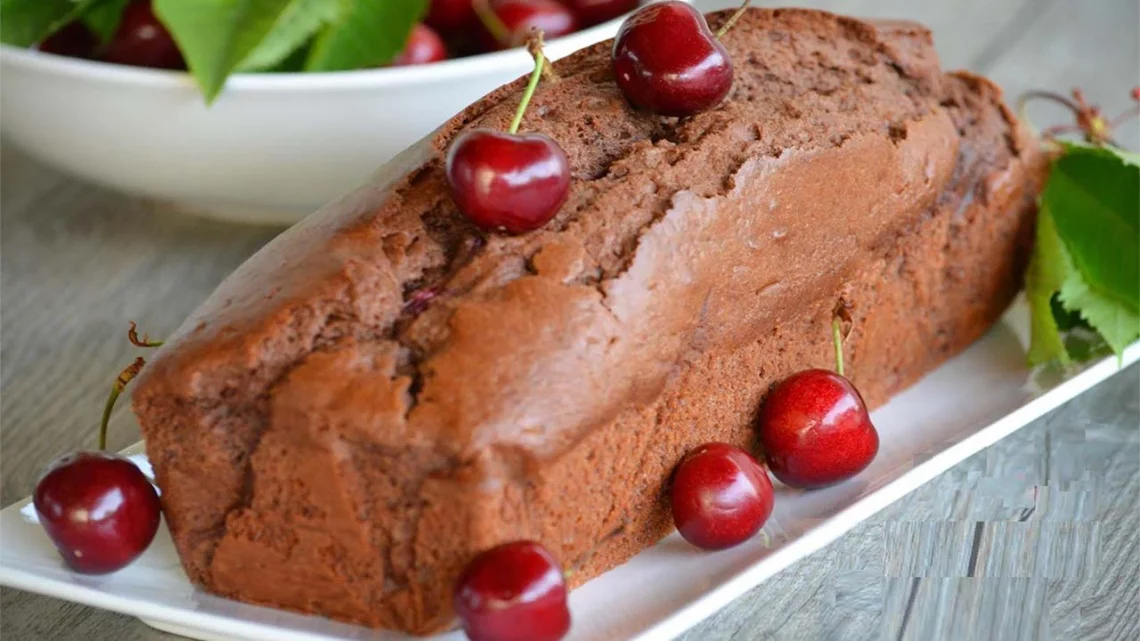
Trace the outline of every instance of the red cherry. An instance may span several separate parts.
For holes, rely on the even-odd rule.
[[[92,57],[98,44],[95,34],[83,24],[78,22],[71,22],[58,31],[47,38],[36,47],[41,51],[70,57],[85,58]]]
[[[452,196],[461,211],[477,226],[486,230],[502,230],[516,235],[543,227],[555,215],[568,196],[571,176],[567,155],[554,140],[543,134],[512,134],[486,129],[477,129],[462,133],[452,144],[447,157],[446,172]]]
[[[700,446],[688,453],[675,468],[670,491],[671,506],[674,522],[682,537],[695,546],[708,550],[717,550],[732,547],[749,539],[761,529],[772,512],[774,496],[771,482],[762,466],[752,457],[740,448],[724,443],[709,443]]]
[[[477,18],[473,6],[473,0],[431,0],[430,6],[425,21],[431,27],[441,32],[450,34],[464,30],[477,24]]]
[[[507,32],[497,37],[485,24],[480,33],[480,40],[486,51],[499,50],[523,45],[533,30],[541,30],[547,39],[559,37],[577,31],[578,25],[575,16],[568,8],[554,0],[490,0],[489,7]]]
[[[392,66],[403,66],[424,64],[446,60],[448,56],[446,46],[438,34],[429,27],[422,24],[416,24],[410,34],[408,41],[403,52],[392,61]]]
[[[847,378],[829,370],[814,369],[797,373],[775,386],[762,407],[759,419],[759,439],[770,469],[779,480],[792,487],[808,489],[828,486],[853,477],[869,465],[879,450],[879,437],[871,421],[865,404],[859,393]]]
[[[119,27],[103,55],[104,61],[126,65],[166,69],[186,69],[183,57],[171,35],[154,14],[149,0],[136,0],[125,7]]]
[[[135,465],[125,458],[101,452],[85,452],[60,458],[52,464],[37,484],[34,495],[34,506],[41,524],[69,566],[77,572],[89,574],[103,574],[121,569],[145,551],[154,537],[160,523],[160,502],[153,485]]]
[[[563,4],[567,5],[574,13],[583,27],[595,25],[617,17],[634,10],[639,4],[640,0],[562,0]]]
[[[463,624],[463,628],[471,641],[556,641],[564,636],[570,627],[570,614],[567,605],[567,588],[562,570],[551,554],[540,544],[528,541],[518,541],[501,545],[480,554],[468,564],[458,580],[454,595],[454,607]]]
[[[710,30],[704,17],[688,4],[674,0],[644,6],[626,19],[614,41],[612,53],[614,74],[618,86],[632,104],[658,114],[669,116],[688,116],[713,108],[725,98],[733,84],[733,66],[726,48]]]

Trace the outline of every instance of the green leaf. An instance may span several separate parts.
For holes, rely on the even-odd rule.
[[[1053,295],[1050,301],[1053,316],[1059,329],[1064,332],[1080,327],[1090,329],[1088,323],[1080,316],[1079,312],[1070,311],[1063,306],[1060,299],[1060,294],[1058,293]]]
[[[1081,328],[1066,333],[1064,341],[1066,349],[1074,361],[1081,362],[1102,358],[1114,354],[1112,350],[1100,334],[1093,330],[1086,328]]]
[[[1067,364],[1071,361],[1063,341],[1052,308],[1051,302],[1054,296],[1061,288],[1072,270],[1071,262],[1058,235],[1051,215],[1046,205],[1042,203],[1038,216],[1034,251],[1028,268],[1026,280],[1026,293],[1031,315],[1030,342],[1028,353],[1029,364],[1034,366],[1054,361]]]
[[[1042,197],[1053,217],[1057,230],[1072,258],[1074,265],[1091,290],[1102,297],[1123,304],[1133,313],[1140,313],[1140,168],[1126,163],[1120,156],[1108,149],[1069,145],[1064,156],[1055,161]]]
[[[344,0],[292,0],[280,14],[265,38],[237,65],[237,71],[259,71],[273,69],[281,65],[293,54],[301,49],[324,25],[335,23],[339,18],[344,7]]]
[[[306,43],[290,54],[283,60],[274,66],[264,70],[264,72],[277,73],[294,73],[303,71],[305,62],[308,56],[310,43]]]
[[[1054,361],[1066,364],[1076,357],[1079,361],[1097,354],[1096,341],[1074,340],[1074,332],[1085,331],[1071,322],[1070,314],[1074,312],[1118,355],[1140,335],[1140,156],[1117,150],[1065,144],[1065,154],[1055,161],[1041,199],[1035,248],[1028,271],[1026,290],[1031,313],[1031,338],[1028,359],[1033,365]],[[1064,330],[1072,330],[1066,338],[1061,335]]]
[[[37,44],[76,18],[90,7],[101,0],[0,0],[0,42],[19,47],[27,47]]]
[[[1115,147],[1106,147],[1105,149],[1109,151],[1115,155],[1128,165],[1140,167],[1140,153],[1133,152]],[[1069,145],[1075,147],[1076,145]]]
[[[388,63],[402,50],[414,24],[421,19],[427,9],[427,0],[347,0],[347,10],[336,23],[329,25],[319,34],[314,42],[305,67],[307,71],[328,71],[374,67]]]
[[[1078,272],[1073,272],[1060,289],[1060,299],[1065,308],[1079,311],[1083,319],[1102,336],[1115,353],[1121,354],[1126,347],[1140,336],[1140,314],[1139,314],[1091,289]]]
[[[83,24],[96,34],[102,44],[106,44],[112,39],[119,25],[124,9],[131,0],[100,0],[85,10],[80,17]]]
[[[207,101],[211,102],[216,98],[228,76],[268,35],[293,0],[154,0],[154,11],[174,37]]]

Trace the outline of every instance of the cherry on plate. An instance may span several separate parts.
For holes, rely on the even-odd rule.
[[[668,116],[688,116],[713,108],[722,101],[731,89],[733,81],[733,66],[727,50],[710,29],[703,15],[688,4],[674,0],[643,6],[624,21],[613,43],[612,60],[616,83],[631,104],[657,114]]]
[[[90,58],[94,55],[98,44],[98,40],[95,34],[80,22],[71,22],[47,38],[36,47],[41,51],[64,56],[80,58]]]
[[[773,487],[764,469],[755,459],[742,449],[725,443],[708,443],[698,447],[686,455],[675,469],[670,490],[670,501],[674,522],[682,537],[695,546],[708,550],[725,549],[742,543],[758,533],[771,514],[774,500]]]
[[[543,134],[515,134],[485,129],[475,129],[462,134],[453,141],[446,160],[446,173],[453,198],[462,213],[483,230],[498,230],[519,234],[540,228],[553,218],[568,196],[571,176],[568,158],[557,142]]]
[[[788,486],[805,489],[825,487],[851,478],[867,467],[876,456],[879,446],[879,437],[860,394],[847,378],[830,370],[812,369],[795,374],[773,387],[765,401],[759,417],[759,441],[773,475]]]
[[[547,40],[576,32],[578,25],[575,16],[567,7],[555,0],[490,0],[489,7],[507,32],[496,35],[490,25],[484,24],[480,34],[480,40],[485,50],[490,51],[522,46],[530,36],[533,30],[541,30]]]
[[[102,59],[108,62],[119,64],[164,69],[185,69],[186,65],[182,55],[171,35],[155,15],[149,0],[135,0],[125,7],[118,29],[103,54]]]
[[[392,62],[392,66],[404,66],[424,64],[446,60],[448,56],[447,49],[443,41],[437,33],[429,27],[423,24],[418,24],[413,27],[404,49]]]
[[[104,574],[123,568],[144,552],[154,538],[160,522],[160,503],[156,490],[143,473],[128,459],[102,452],[84,452],[60,458],[51,465],[36,486],[33,501],[40,523],[68,565],[77,572],[88,574]]]
[[[567,604],[567,588],[561,567],[542,545],[529,541],[517,541],[498,546],[480,554],[469,563],[457,581],[454,597],[454,608],[470,641],[556,641],[564,636],[570,627],[570,614]]]
[[[562,0],[563,4],[567,5],[574,13],[582,27],[592,26],[612,19],[634,10],[639,4],[641,0]]]

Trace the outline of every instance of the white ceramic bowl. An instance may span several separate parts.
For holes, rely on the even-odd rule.
[[[208,108],[188,74],[91,62],[5,46],[0,47],[0,129],[6,138],[50,165],[107,187],[168,203],[183,210],[233,220],[290,224],[365,180],[376,168],[487,92],[530,71],[534,63],[524,49],[517,49],[422,66],[328,73],[244,74],[231,77],[219,99]],[[617,19],[546,43],[549,57],[556,59],[614,35],[621,22]]]

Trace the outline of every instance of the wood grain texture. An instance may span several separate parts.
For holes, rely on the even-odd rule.
[[[935,639],[1140,639],[1140,367],[1135,367],[956,467],[823,550],[781,573],[688,633],[685,640]],[[160,207],[80,183],[40,164],[8,145],[0,151],[0,501],[5,506],[30,493],[41,467],[60,453],[94,445],[99,411],[114,373],[136,353],[125,341],[126,320],[133,319],[155,337],[173,330],[224,276],[277,232],[272,229],[233,226],[164,213]],[[1127,105],[1127,90],[1140,82],[1140,4],[1132,0],[819,0],[800,4],[861,16],[914,18],[931,26],[945,66],[970,68],[993,76],[1012,96],[1029,87],[1067,88],[1079,84],[1111,114]],[[0,638],[36,641],[175,639],[131,618],[4,588],[0,593]],[[110,446],[118,449],[138,439],[122,407],[112,425]],[[1136,126],[1121,130],[1121,140],[1140,147]],[[1061,114],[1034,109],[1034,118],[1045,124]],[[705,5],[737,5],[736,0],[713,0]]]

